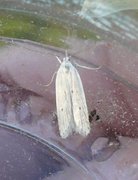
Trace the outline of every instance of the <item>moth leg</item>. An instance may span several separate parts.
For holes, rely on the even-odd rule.
[[[52,123],[53,125],[57,124],[57,113],[56,112],[52,112]]]
[[[55,132],[57,136],[61,136],[59,134],[58,121],[57,113],[56,112],[52,112],[52,116],[51,119],[52,123],[52,127],[53,127]]]

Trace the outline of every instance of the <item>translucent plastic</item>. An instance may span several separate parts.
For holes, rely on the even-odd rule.
[[[33,180],[44,179],[59,180],[70,179],[77,180],[102,179],[111,180],[138,179],[138,164],[137,157],[138,143],[137,138],[138,134],[137,130],[138,104],[138,39],[137,2],[133,1],[126,1],[131,8],[127,8],[117,9],[113,2],[105,1],[104,5],[108,8],[110,3],[115,11],[110,12],[102,10],[100,15],[94,17],[89,5],[84,13],[85,1],[78,0],[52,1],[48,0],[34,1],[18,1],[14,0],[12,1],[0,1],[0,117],[1,121],[0,126],[0,144],[1,142],[0,154],[1,158],[0,163],[1,167],[0,174],[2,180],[18,179]],[[75,133],[64,139],[60,138],[56,113],[55,74],[60,65],[56,57],[57,55],[61,60],[65,55],[65,49],[71,57],[71,62],[75,65],[80,75],[84,89],[89,113],[89,120],[91,124],[91,131],[89,135],[85,137]],[[120,8],[124,1],[115,1],[120,3]],[[97,0],[95,3],[103,2]],[[98,67],[99,69],[91,70]]]

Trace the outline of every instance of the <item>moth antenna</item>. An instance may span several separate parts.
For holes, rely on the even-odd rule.
[[[56,57],[60,64],[62,63],[61,59],[57,56]]]
[[[58,71],[54,72],[54,74],[53,74],[51,79],[49,83],[47,85],[43,85],[47,87],[51,85],[55,76],[57,72]]]
[[[43,85],[47,87],[51,85],[57,72],[58,71],[54,72],[54,74],[53,74],[51,79],[49,83],[47,85]],[[61,59],[57,56],[56,57],[60,64],[62,63]]]
[[[93,68],[85,66],[83,66],[75,62],[73,63],[79,67],[91,70],[96,70],[101,69],[102,66],[95,67]]]
[[[67,50],[65,50],[65,58],[69,60],[71,59],[71,56],[69,56]]]

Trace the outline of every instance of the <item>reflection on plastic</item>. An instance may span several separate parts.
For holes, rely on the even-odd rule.
[[[72,180],[77,180],[75,179],[79,177],[80,180],[86,179],[90,180],[91,179],[96,179],[93,177],[95,174],[91,175],[85,166],[83,165],[53,144],[34,135],[28,132],[21,129],[16,128],[15,126],[11,126],[3,122],[0,122],[0,136],[3,138],[0,138],[0,157],[1,155],[0,162],[1,167],[0,170],[0,179],[4,180],[8,180],[12,179],[17,180],[17,179],[24,180],[37,180],[39,179],[44,180],[48,179],[53,180],[56,178],[56,180],[60,179],[61,180],[65,179],[64,177],[69,173],[73,173]]]
[[[82,11],[81,9],[80,15],[83,17],[87,16],[94,17],[102,17],[107,16],[113,13],[115,13],[119,11],[131,9],[138,9],[138,1],[136,0],[92,0],[94,1],[89,0],[85,0],[82,6]]]

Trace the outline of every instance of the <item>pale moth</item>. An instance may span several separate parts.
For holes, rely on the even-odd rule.
[[[69,57],[68,56],[66,52],[66,55],[62,62],[61,61],[57,56],[57,58],[61,63],[61,64],[58,70],[56,78],[56,101],[57,113],[58,123],[60,135],[62,138],[66,138],[74,133],[75,133],[79,134],[83,136],[87,136],[88,135],[90,131],[90,127],[88,111],[85,96],[81,79],[77,70],[70,61]]]

